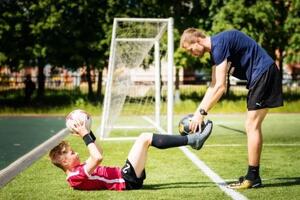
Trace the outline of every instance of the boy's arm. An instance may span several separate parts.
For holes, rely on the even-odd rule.
[[[91,143],[87,146],[90,154],[90,156],[86,161],[85,169],[88,174],[92,174],[95,169],[102,161],[103,160],[102,151],[101,147],[99,146],[94,142],[92,143]]]
[[[96,167],[101,163],[103,159],[102,152],[103,152],[101,147],[96,144],[91,138],[90,133],[86,128],[85,126],[85,122],[79,121],[78,121],[74,123],[73,130],[84,139],[86,144],[89,151],[90,156],[86,161],[85,169],[88,174],[92,174]]]
[[[226,58],[223,62],[216,66],[213,66],[212,73],[212,81],[203,98],[199,106],[195,112],[192,120],[189,127],[194,133],[199,125],[200,126],[203,120],[204,120],[204,116],[200,114],[200,109],[204,109],[207,112],[216,104],[226,90],[226,82],[227,64],[227,60]]]

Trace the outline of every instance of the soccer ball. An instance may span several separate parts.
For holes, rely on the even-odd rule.
[[[72,125],[74,122],[74,120],[85,121],[85,124],[88,131],[92,130],[91,129],[92,121],[90,114],[83,110],[77,109],[69,113],[66,118],[66,126],[69,130],[70,132],[74,133],[76,132],[72,129]]]
[[[194,114],[190,114],[186,116],[181,119],[178,126],[179,132],[180,134],[184,136],[190,134],[192,134],[192,132],[189,128],[189,125],[192,119],[193,115]],[[197,133],[199,130],[199,126],[196,130]],[[201,126],[202,128],[203,126],[203,122]]]

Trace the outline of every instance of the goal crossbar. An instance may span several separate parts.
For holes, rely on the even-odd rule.
[[[117,23],[118,21],[127,22],[171,22],[171,20],[173,24],[173,19],[171,18],[115,18],[114,19]]]
[[[118,42],[155,42],[156,40],[156,38],[116,38],[115,41]]]

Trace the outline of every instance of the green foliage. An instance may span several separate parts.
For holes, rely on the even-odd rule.
[[[277,49],[282,55],[285,51],[286,62],[299,62],[300,38],[299,0],[287,1],[273,1],[269,0],[257,1],[231,0],[226,4],[225,4],[215,16],[213,22],[212,32],[215,33],[225,30],[234,28],[243,31],[253,38],[264,47],[273,58],[282,61],[283,57],[274,54]]]
[[[18,69],[24,65],[29,65],[32,59],[33,59],[32,55],[28,49],[33,39],[29,32],[28,27],[29,21],[26,16],[27,10],[23,8],[28,6],[28,2],[12,1],[3,1],[0,5],[0,53],[1,51],[0,65],[6,65],[10,67],[14,70]]]
[[[92,64],[93,66],[97,66],[101,49],[101,46],[98,45],[101,40],[105,35],[102,29],[102,17],[104,13],[103,7],[105,7],[105,3],[101,1],[87,1],[83,0],[76,3],[63,0],[56,2],[44,0],[37,3],[32,3],[29,9],[31,14],[32,24],[30,24],[31,32],[37,40],[39,44],[32,49],[36,56],[42,56],[46,53],[47,62],[54,65],[65,66],[73,69],[77,69],[85,64]],[[39,54],[35,52],[42,52]]]
[[[6,61],[7,59],[6,55],[4,53],[0,52],[0,63],[2,63]]]
[[[215,33],[225,30],[232,29],[237,29],[242,31],[246,33],[255,39],[259,43],[263,46],[268,49],[276,40],[276,32],[274,32],[275,24],[275,10],[272,5],[270,1],[257,1],[253,3],[245,3],[248,1],[241,0],[236,1],[230,1],[220,9],[219,13],[215,15],[212,30]],[[274,55],[274,49],[270,48],[269,54]]]
[[[183,49],[179,48],[174,52],[174,60],[175,66],[182,68],[180,67],[184,67],[188,66],[190,56],[188,56],[188,55]]]
[[[281,68],[283,61],[290,63],[298,63],[300,59],[300,4],[299,0],[286,1],[282,0],[277,1],[267,0],[256,1],[236,0],[190,0],[182,1],[134,0],[130,1],[122,0],[110,0],[106,1],[98,0],[83,0],[75,1],[62,0],[16,1],[4,0],[0,5],[0,65],[6,65],[15,70],[21,69],[25,66],[39,66],[41,72],[44,65],[49,63],[55,66],[63,66],[74,70],[84,65],[101,69],[108,65],[109,50],[113,21],[114,17],[121,17],[174,18],[174,25],[175,51],[174,60],[177,67],[187,67],[197,69],[210,68],[210,59],[208,55],[200,60],[187,55],[178,48],[181,32],[188,27],[200,28],[211,34],[228,29],[235,28],[245,32],[256,40],[275,58],[279,61]],[[40,71],[39,84],[44,83]],[[43,84],[38,86],[43,89]],[[277,50],[279,54],[275,54]],[[90,91],[92,91],[89,83]]]
[[[286,62],[289,63],[299,63],[300,61],[300,11],[300,1],[298,0],[294,0],[288,3],[290,3],[289,11],[288,11],[286,23],[284,24],[284,28],[290,35],[290,36],[287,41],[288,41],[287,46],[288,47],[286,51]]]

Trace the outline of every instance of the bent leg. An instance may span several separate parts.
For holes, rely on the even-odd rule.
[[[261,126],[264,119],[268,111],[267,107],[266,109],[252,110],[248,111],[247,114],[246,124],[245,125],[247,134],[248,152],[248,160],[249,166],[259,166],[261,153],[262,149],[262,143],[263,143]]]
[[[157,148],[162,149],[190,145],[197,150],[201,149],[204,143],[209,136],[212,130],[212,122],[208,120],[203,131],[194,134],[190,134],[186,136],[172,135],[145,133],[141,134],[135,142],[130,151],[128,157],[128,159],[135,171],[137,178],[140,178],[143,173],[146,164],[147,156],[148,149],[151,145]]]
[[[158,134],[146,133],[142,133],[135,142],[130,151],[128,156],[128,160],[129,160],[133,168],[135,169],[136,175],[139,178],[142,174],[145,167],[147,158],[147,154],[149,146],[153,146],[160,149],[164,149],[169,148],[183,146],[188,144],[188,136],[170,135]]]
[[[137,139],[131,149],[128,155],[128,159],[135,170],[136,175],[139,179],[140,178],[145,167],[146,162],[147,158],[147,154],[149,146],[151,145],[153,133],[142,133]]]
[[[183,146],[187,145],[189,140],[187,136],[171,135],[158,134],[146,133],[142,133],[135,142],[130,151],[128,156],[128,160],[129,160],[133,168],[135,169],[136,175],[139,178],[142,174],[145,167],[146,162],[147,158],[147,154],[149,146],[153,146],[160,149],[164,149],[169,148]],[[190,136],[191,140],[190,142],[194,142],[195,139],[193,139],[194,137],[198,138],[195,136]]]

